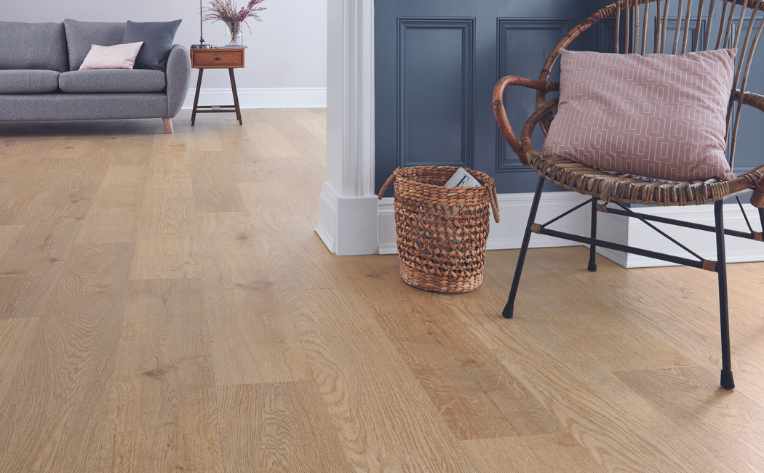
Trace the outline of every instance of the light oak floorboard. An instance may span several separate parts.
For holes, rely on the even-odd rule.
[[[89,433],[99,424],[93,411],[107,391],[106,386],[114,368],[115,348],[120,338],[126,293],[125,284],[132,252],[129,246],[120,244],[75,248],[64,266],[61,276],[50,292],[48,300],[39,308],[36,334],[23,349],[23,354],[0,405],[0,472],[55,471],[81,471],[81,462],[86,452]]]
[[[465,452],[445,424],[438,411],[412,372],[405,368],[404,360],[394,345],[368,311],[359,311],[348,302],[343,294],[330,290],[315,290],[304,293],[304,297],[294,300],[301,340],[315,382],[339,432],[341,443],[346,456],[355,470],[372,472],[409,471],[468,472],[472,470]]]
[[[4,255],[7,250],[14,244],[20,233],[24,229],[23,225],[2,225],[0,228],[0,259]]]
[[[222,444],[223,458],[227,459],[224,470],[228,473],[244,473],[259,471],[291,473],[352,472],[340,447],[337,434],[315,385],[307,382],[285,383],[223,386],[214,390],[212,400],[217,424],[221,438],[225,439]]]
[[[502,438],[476,439],[464,442],[470,456],[479,473],[510,472],[546,473],[551,472],[582,473],[598,473],[607,471],[604,467],[598,464],[585,448],[569,435],[565,434],[544,434],[518,437]]]
[[[38,318],[25,318],[23,319],[13,319],[0,321],[0,374],[0,399],[4,398],[9,391],[14,388],[13,380],[17,372],[18,367],[23,363],[23,359],[29,345],[33,340],[37,332]]]
[[[334,258],[314,234],[321,185],[325,177],[325,112],[318,110],[246,110],[242,128],[227,117],[206,117],[191,129],[187,113],[175,120],[175,134],[166,136],[157,120],[146,121],[2,126],[0,133],[0,473],[211,472],[419,473],[610,472],[764,472],[764,327],[761,264],[733,265],[728,269],[737,389],[733,394],[718,390],[719,346],[715,275],[687,268],[624,270],[601,258],[598,273],[586,272],[587,250],[579,247],[530,251],[513,322],[500,318],[517,256],[515,250],[489,253],[485,286],[471,294],[447,297],[418,291],[400,282],[396,256]]]

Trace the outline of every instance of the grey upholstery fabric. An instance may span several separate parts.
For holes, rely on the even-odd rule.
[[[34,23],[4,22],[0,21],[0,69],[39,69],[59,71],[66,71],[68,66],[66,41],[63,23]]]
[[[123,42],[125,43],[144,42],[136,59],[136,68],[160,69],[164,70],[167,58],[172,47],[176,32],[182,21],[181,19],[169,22],[139,22],[127,21]]]
[[[47,70],[36,70],[29,69],[25,70],[0,70],[0,94],[39,94],[56,92],[58,89],[58,82],[59,72]]]
[[[68,49],[69,65],[69,70],[78,70],[90,49],[93,44],[108,46],[122,43],[125,30],[125,23],[84,22],[70,19],[65,19],[64,24]]]
[[[73,71],[62,73],[59,78],[59,88],[66,93],[129,93],[152,92],[162,92],[165,88],[165,75],[163,71],[150,70],[107,69],[103,70],[93,70]]]
[[[167,117],[173,117],[177,115],[183,105],[188,89],[191,72],[191,66],[188,52],[183,46],[175,45],[170,52],[167,62],[166,74],[168,105]]]
[[[142,70],[100,70],[68,72],[61,74],[55,71],[0,71],[0,121],[40,121],[143,118],[170,118],[176,115],[182,106],[187,92],[191,66],[188,53],[182,46],[173,46],[168,57],[166,71]],[[70,39],[69,52],[74,59],[70,66],[73,70],[78,68],[93,43],[106,45],[122,43],[125,25],[114,23],[89,23],[66,20],[66,35],[61,37],[58,44],[66,45],[65,39]],[[19,43],[13,36],[5,36],[9,30],[3,29],[0,21],[0,36],[4,42]],[[64,87],[70,93],[62,93],[58,87]],[[62,63],[65,70],[66,55]],[[86,90],[91,93],[74,93]]]
[[[38,95],[0,95],[0,121],[45,121],[68,120],[154,118],[167,117],[167,96],[161,92],[157,94],[60,94]]]

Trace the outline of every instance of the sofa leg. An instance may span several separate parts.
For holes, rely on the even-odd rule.
[[[173,122],[171,118],[162,118],[164,129],[165,134],[172,134],[174,133],[174,129]]]

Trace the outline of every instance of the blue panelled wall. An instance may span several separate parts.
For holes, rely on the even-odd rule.
[[[378,187],[395,167],[435,163],[471,166],[494,176],[501,193],[532,192],[536,175],[520,163],[509,146],[501,138],[490,108],[492,88],[499,77],[508,73],[537,79],[547,54],[569,28],[584,19],[607,2],[590,0],[377,0],[375,5],[376,107],[376,179]],[[740,135],[737,170],[748,169],[756,163],[764,162],[764,119],[758,111],[750,110],[745,113]],[[526,89],[513,88],[506,94],[511,120],[517,132],[534,108],[534,93]],[[595,27],[574,45],[574,49],[608,51],[612,46],[612,23]],[[752,72],[748,90],[764,92],[764,63],[761,52]]]
[[[527,192],[533,189],[533,173],[520,163],[509,146],[501,139],[490,108],[492,88],[499,77],[508,73],[536,78],[540,72],[547,54],[567,30],[595,10],[600,2],[575,0],[377,0],[375,5],[376,107],[376,179],[379,186],[395,167],[434,163],[464,165],[484,171],[496,178],[500,192]],[[510,119],[519,128],[534,108],[534,93],[525,89],[511,89],[507,95],[510,105]],[[576,47],[586,49],[596,47],[597,34],[590,34]]]

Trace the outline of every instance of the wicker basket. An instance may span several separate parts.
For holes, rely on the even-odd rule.
[[[489,231],[490,207],[495,219],[499,223],[498,205],[494,180],[485,173],[469,169],[470,173],[484,185],[479,188],[462,188],[448,189],[443,186],[458,168],[449,166],[419,166],[396,169],[379,190],[379,198],[383,197],[391,184],[395,183],[395,216],[401,277],[405,283],[414,287],[432,292],[456,294],[473,291],[482,285],[484,277],[486,243]]]

